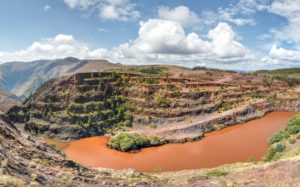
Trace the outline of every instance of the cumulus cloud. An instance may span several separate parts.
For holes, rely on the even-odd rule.
[[[13,52],[0,52],[0,62],[15,61],[28,61],[44,59],[51,59],[64,58],[70,56],[86,59],[95,58],[107,58],[107,49],[98,49],[92,50],[85,44],[81,42],[76,40],[72,35],[66,35],[60,34],[52,38],[47,38],[37,42],[33,42],[30,46],[22,50]]]
[[[146,22],[141,22],[140,24],[139,37],[132,42],[121,45],[118,50],[122,52],[124,56],[132,56],[135,54],[153,55],[159,55],[157,56],[167,55],[190,55],[195,55],[208,58],[210,57],[215,58],[221,58],[219,59],[242,57],[247,53],[247,49],[240,43],[234,40],[236,35],[229,25],[226,23],[219,23],[217,27],[216,27],[208,32],[208,40],[201,39],[198,34],[194,33],[186,34],[183,27],[180,23],[168,20],[156,19],[151,19]]]
[[[300,60],[300,51],[290,50],[289,50],[282,48],[278,48],[277,45],[273,45],[269,53],[270,57],[273,57],[271,58],[282,60],[295,61],[299,62]]]
[[[136,5],[136,4],[132,3],[128,0],[64,0],[65,3],[72,9],[77,9],[83,11],[97,12],[98,13],[100,18],[104,20],[123,21],[127,21],[136,19],[140,17],[140,12],[135,9]]]
[[[300,0],[274,0],[270,6],[269,8],[269,12],[286,18],[288,22],[286,26],[282,27],[283,28],[273,29],[272,31],[278,39],[290,42],[297,44],[300,44],[300,34],[299,36],[300,30]]]
[[[236,35],[235,33],[227,23],[219,23],[217,27],[211,30],[210,30],[208,35],[211,40],[212,40],[211,45],[212,43],[212,51],[220,57],[223,58],[227,58],[243,56],[247,53],[246,49],[243,45],[238,42],[234,40]]]
[[[194,24],[199,24],[200,20],[199,16],[195,12],[191,11],[188,7],[184,6],[179,6],[172,9],[168,7],[164,6],[160,6],[162,7],[159,7],[158,14],[161,19],[164,19],[174,21],[180,23],[184,26],[186,27],[196,25]]]

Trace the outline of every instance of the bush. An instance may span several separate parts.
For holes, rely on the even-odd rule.
[[[126,134],[122,133],[124,134],[119,134],[118,136],[111,138],[107,146],[113,149],[114,149],[125,152],[139,149],[143,147],[146,147],[160,145],[161,143],[160,139],[156,137],[149,138],[136,134]]]
[[[278,143],[280,144],[273,145],[270,147],[269,147],[267,155],[265,160],[267,161],[271,161],[275,156],[277,153],[282,153],[285,149],[286,148],[285,145]]]
[[[283,140],[284,138],[284,131],[283,133],[282,131],[274,135],[270,138],[268,143],[270,144],[268,145],[271,145],[277,142],[279,142]]]
[[[267,77],[269,78],[265,78],[264,77],[263,82],[264,85],[269,87],[270,86],[273,84],[273,78]]]
[[[278,152],[283,152],[285,149],[286,148],[285,145],[281,144],[277,144],[275,147],[275,151]]]
[[[290,134],[296,134],[300,131],[300,127],[298,126],[290,126],[287,128],[287,132]]]
[[[223,103],[222,106],[222,108],[219,108],[218,111],[220,113],[225,111],[230,110],[236,107],[237,106],[227,103]]]
[[[300,128],[300,115],[298,115],[294,117],[290,120],[289,121],[287,125],[290,126],[299,126]]]
[[[159,106],[164,107],[168,107],[170,102],[167,98],[163,97],[157,97],[156,100]]]

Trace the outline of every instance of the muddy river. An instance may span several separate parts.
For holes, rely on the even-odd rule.
[[[241,125],[232,126],[222,130],[209,133],[202,139],[197,141],[183,144],[170,144],[157,147],[146,148],[137,153],[124,153],[109,149],[105,146],[109,138],[103,137],[95,137],[83,139],[77,141],[66,143],[57,143],[69,159],[73,160],[86,166],[97,167],[101,167],[119,169],[133,168],[139,171],[147,172],[158,171],[171,171],[191,169],[208,168],[230,163],[259,160],[266,155],[268,145],[267,143],[270,136],[284,128],[288,120],[297,113],[290,112],[273,112],[260,119],[254,120]]]

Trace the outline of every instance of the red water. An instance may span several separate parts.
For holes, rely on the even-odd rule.
[[[215,167],[220,165],[237,162],[243,162],[255,159],[259,160],[266,154],[268,145],[267,142],[269,137],[284,128],[288,120],[298,113],[288,112],[273,112],[260,119],[251,121],[241,125],[232,126],[222,130],[206,134],[205,138],[198,141],[181,144],[169,144],[157,147],[146,148],[137,153],[124,153],[109,149],[105,146],[109,138],[103,137],[95,137],[83,139],[68,143],[57,143],[61,148],[69,159],[73,160],[87,166],[120,169],[133,168],[139,171],[147,172],[151,172],[156,170],[169,171]]]

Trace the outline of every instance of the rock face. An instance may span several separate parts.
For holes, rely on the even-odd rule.
[[[190,77],[178,76],[174,73],[169,75],[168,72],[151,74],[142,72],[127,72],[107,72],[81,73],[68,77],[53,79],[45,84],[31,97],[27,100],[24,106],[12,108],[8,114],[14,122],[25,123],[25,129],[35,134],[44,134],[48,137],[62,139],[75,139],[92,136],[108,134],[116,134],[120,131],[142,134],[146,136],[158,137],[168,142],[182,142],[201,138],[205,133],[224,128],[228,126],[241,123],[261,117],[270,111],[299,111],[298,93],[284,82],[276,82],[270,86],[266,86],[261,78],[255,75],[225,73],[218,81],[202,81],[201,77],[197,79]],[[221,80],[228,80],[229,75],[237,78],[226,83]],[[250,79],[256,82],[246,81]],[[152,73],[155,69],[150,69]]]

